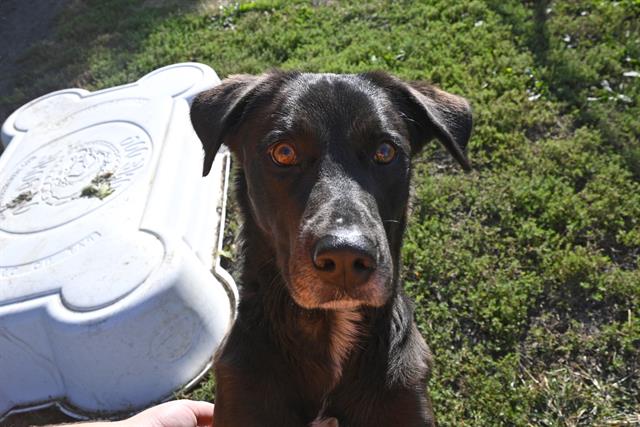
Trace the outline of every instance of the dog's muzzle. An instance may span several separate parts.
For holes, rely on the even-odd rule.
[[[382,306],[391,292],[392,266],[386,242],[366,234],[358,227],[336,229],[332,228],[320,234],[310,233],[298,241],[289,265],[291,292],[295,300],[302,306],[308,308],[341,309],[355,308],[362,305],[377,307]]]

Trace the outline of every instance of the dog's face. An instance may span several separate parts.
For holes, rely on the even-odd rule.
[[[468,103],[463,99],[430,86],[411,86],[383,73],[355,75],[313,74],[275,72],[259,76],[235,76],[195,98],[191,111],[192,123],[205,149],[204,174],[208,172],[221,142],[228,145],[241,165],[246,186],[246,196],[252,219],[273,247],[279,269],[294,300],[302,307],[335,309],[383,305],[394,292],[397,281],[399,254],[408,203],[411,158],[429,138],[438,137],[464,168],[469,168],[464,151],[471,129],[471,116]]]

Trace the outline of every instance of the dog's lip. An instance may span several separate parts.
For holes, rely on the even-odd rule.
[[[319,299],[318,304],[319,308],[336,308],[340,309],[345,308],[351,308],[360,306],[369,305],[376,299],[375,292],[372,292],[369,288],[371,284],[352,289],[345,289],[341,287],[335,287],[325,282],[325,284],[330,287],[325,289],[324,295],[316,294]]]
[[[361,289],[365,289],[371,285],[369,280],[362,283],[355,285],[329,280],[324,280],[316,276],[318,282],[332,289],[338,290],[345,293],[345,297],[348,298],[350,297],[355,299],[357,299],[350,294],[359,292]]]
[[[340,298],[342,299],[337,299],[326,301],[320,304],[318,308],[335,310],[338,309],[352,309],[357,308],[363,305],[363,301],[351,298]]]

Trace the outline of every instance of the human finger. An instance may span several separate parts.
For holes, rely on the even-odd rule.
[[[186,400],[182,400],[178,402],[183,402],[192,412],[195,416],[197,420],[198,427],[208,427],[212,426],[214,409],[214,404],[208,402],[200,401]]]

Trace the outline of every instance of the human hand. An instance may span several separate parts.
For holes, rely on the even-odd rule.
[[[207,402],[187,400],[178,400],[164,403],[150,408],[128,419],[115,423],[116,427],[212,427],[214,405]]]

